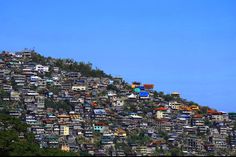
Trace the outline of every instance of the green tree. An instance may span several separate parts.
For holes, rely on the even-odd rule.
[[[61,101],[55,102],[54,100],[50,99],[45,99],[45,107],[48,108],[52,108],[56,110],[62,109],[68,112],[71,111],[73,106],[71,105],[69,101],[65,100],[66,101]]]
[[[178,148],[173,148],[170,150],[171,156],[183,156],[184,155],[182,151]]]
[[[4,97],[8,97],[9,95],[9,93],[5,91],[1,88],[0,89],[0,98],[3,99]]]
[[[28,133],[27,130],[27,126],[24,122],[23,124],[19,119],[4,114],[0,114],[0,154],[4,156],[78,156],[78,154],[73,152],[64,152],[58,149],[40,149],[39,145],[34,141],[34,136],[32,133]],[[25,138],[19,138],[19,135],[23,133],[24,137]]]

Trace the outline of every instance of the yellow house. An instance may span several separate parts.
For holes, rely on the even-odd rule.
[[[69,127],[65,125],[61,125],[60,128],[60,135],[64,135],[65,136],[69,135]]]
[[[153,109],[156,111],[156,117],[157,119],[161,119],[165,117],[166,117],[166,111],[169,109],[164,107],[160,107],[158,108]]]
[[[62,115],[57,115],[57,118],[60,119],[69,119],[70,117],[71,116],[64,114],[60,114]]]
[[[73,119],[79,119],[80,117],[80,115],[78,114],[70,114],[70,118]]]
[[[70,147],[67,145],[62,145],[61,148],[62,152],[63,151],[69,152],[70,151]]]
[[[131,86],[132,88],[136,88],[136,87],[141,85],[141,83],[137,82],[133,82]]]
[[[157,111],[156,114],[156,118],[158,119],[162,119],[164,116],[162,111]]]
[[[114,135],[120,137],[126,137],[127,135],[125,131],[121,128],[119,128],[115,131]]]
[[[200,106],[193,105],[189,107],[192,109],[190,110],[200,110],[199,107]]]

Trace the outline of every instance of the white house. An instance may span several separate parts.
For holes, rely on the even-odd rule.
[[[108,96],[111,97],[118,95],[112,91],[108,91]]]
[[[78,85],[74,85],[73,87],[72,85],[72,90],[75,91],[85,91],[86,90],[86,86]]]
[[[37,71],[44,72],[49,72],[49,67],[48,66],[44,66],[39,64],[35,66],[35,70]]]
[[[124,106],[124,104],[125,102],[123,98],[117,98],[116,101],[112,102],[113,107],[114,106],[118,106],[116,107],[120,106]]]
[[[137,97],[137,95],[135,95],[132,93],[131,95],[127,96],[129,99],[136,99]]]

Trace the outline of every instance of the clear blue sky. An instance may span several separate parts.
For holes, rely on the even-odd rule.
[[[0,0],[1,9],[0,16],[0,50],[8,50],[13,51],[20,50],[24,48],[32,48],[44,55],[48,56],[65,58],[72,58],[78,61],[92,62],[94,67],[98,67],[108,73],[121,76],[129,82],[134,81],[140,81],[143,83],[154,83],[158,91],[163,91],[167,93],[174,91],[179,91],[184,98],[224,111],[236,111],[236,84],[236,0],[230,0],[136,0],[44,0],[39,0],[35,1],[29,0]]]

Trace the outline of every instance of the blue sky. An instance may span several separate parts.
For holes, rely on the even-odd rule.
[[[40,0],[36,1],[28,0],[0,0],[1,9],[0,18],[1,23],[0,28],[0,50],[5,50],[16,51],[25,48],[35,48],[35,50],[46,56],[66,58],[72,58],[78,61],[92,62],[94,66],[104,70],[106,72],[115,76],[121,76],[129,82],[136,81],[140,81],[143,83],[154,83],[157,90],[167,93],[174,91],[179,91],[184,98],[194,101],[202,105],[206,105],[224,111],[236,111],[236,105],[235,101],[236,95],[235,85],[236,75],[236,1],[232,0],[135,0],[63,0]]]

